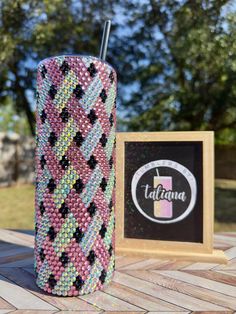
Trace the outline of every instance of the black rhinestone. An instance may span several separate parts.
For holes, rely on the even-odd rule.
[[[40,98],[40,95],[38,91],[36,93],[36,103],[38,103]]]
[[[38,233],[38,227],[39,226],[35,225],[35,233],[36,237]]]
[[[41,201],[40,205],[39,209],[40,207],[40,211],[41,215],[43,215],[45,211],[45,207],[44,206],[43,201]]]
[[[94,77],[97,72],[97,68],[96,70],[94,63],[90,63],[89,67],[87,69],[91,77]]]
[[[97,161],[93,155],[92,154],[90,158],[87,162],[87,163],[91,169],[94,169],[97,163]]]
[[[112,210],[113,204],[112,199],[109,204],[109,209]]]
[[[57,283],[57,282],[53,274],[52,273],[49,277],[48,282],[50,288],[53,289]]]
[[[53,226],[52,226],[49,228],[48,235],[51,241],[53,241],[55,239],[56,235],[55,231],[54,230]]]
[[[97,119],[97,116],[94,110],[92,108],[90,112],[87,116],[89,119],[91,124],[94,124]]]
[[[68,72],[69,72],[70,68],[68,63],[64,60],[61,66],[60,65],[60,69],[65,76]]]
[[[114,75],[112,70],[109,75],[110,82],[113,83],[114,79]]]
[[[69,260],[68,254],[65,252],[64,251],[59,259],[63,266],[64,267],[68,264]]]
[[[49,181],[48,185],[47,186],[49,190],[50,194],[51,193],[55,190],[56,186],[56,185],[53,179],[51,178]]]
[[[75,95],[77,99],[81,99],[83,97],[84,93],[84,92],[81,85],[79,83],[75,88],[73,92]]]
[[[52,98],[50,99],[54,99],[57,92],[55,85],[51,85],[49,91],[49,96]]]
[[[80,147],[84,140],[82,135],[80,131],[78,131],[74,137],[74,140],[77,146]]]
[[[105,89],[102,89],[101,94],[100,92],[100,96],[101,98],[103,103],[105,103],[107,98],[107,95]]]
[[[113,248],[111,244],[108,251],[110,256],[112,255],[113,249]]]
[[[91,217],[93,217],[96,211],[96,204],[95,206],[94,202],[91,202],[87,210],[89,213]]]
[[[92,249],[89,253],[88,257],[87,255],[87,260],[89,261],[90,265],[93,265],[95,261],[96,256],[94,251]]]
[[[60,116],[62,120],[62,122],[66,123],[67,122],[68,122],[70,115],[66,107],[64,107],[61,112],[60,115]]]
[[[41,74],[42,78],[45,78],[46,76],[47,70],[44,64],[42,67]]]
[[[106,134],[104,133],[103,133],[100,139],[100,143],[102,144],[102,147],[105,147],[107,142]]]
[[[44,251],[43,248],[41,248],[40,253],[40,258],[42,262],[44,261],[45,257]]]
[[[99,232],[100,236],[103,238],[104,238],[106,233],[107,229],[103,223]]]
[[[84,185],[81,179],[79,179],[81,178],[77,179],[74,185],[73,184],[73,188],[77,191],[75,192],[80,193],[83,191]]]
[[[47,117],[47,115],[45,111],[46,110],[42,110],[40,118],[41,118],[42,123],[44,123]]]
[[[110,125],[112,126],[114,122],[113,114],[111,113],[110,117],[109,118]]]
[[[113,162],[113,157],[111,155],[111,159],[110,157],[109,162],[110,168],[112,168]]]
[[[105,178],[103,177],[101,182],[100,185],[101,188],[103,192],[106,190],[107,182]]]
[[[73,236],[76,240],[77,243],[80,243],[84,235],[82,231],[81,231],[79,227],[77,227],[75,232],[74,232]]]
[[[63,203],[60,208],[59,211],[62,215],[63,218],[67,218],[66,217],[69,212],[69,208],[65,205],[67,204]]]
[[[107,275],[106,271],[103,269],[99,278],[99,279],[103,285],[104,281],[105,283],[105,279]]]
[[[63,157],[62,155],[62,158],[59,163],[60,163],[60,164],[64,170],[67,169],[70,163],[65,154]]]
[[[77,288],[75,289],[79,291],[82,287],[84,283],[84,281],[82,280],[81,276],[78,275],[76,278],[75,282],[72,284]]]
[[[46,161],[44,155],[42,155],[40,159],[41,168],[44,169],[45,164],[46,166]]]
[[[49,137],[48,140],[51,146],[54,146],[57,140],[56,134],[53,132],[51,132]]]

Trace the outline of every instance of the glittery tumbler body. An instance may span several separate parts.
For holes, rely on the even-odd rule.
[[[52,294],[67,296],[87,294],[101,288],[111,280],[114,268],[114,230],[115,218],[114,214],[115,192],[115,137],[116,115],[116,94],[117,84],[116,73],[110,65],[95,57],[69,55],[49,58],[44,60],[39,64],[37,76],[36,147],[36,166],[35,225],[36,232],[35,239],[35,268],[37,285],[44,290]]]

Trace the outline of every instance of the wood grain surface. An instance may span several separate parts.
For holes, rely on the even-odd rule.
[[[111,314],[120,313],[148,313],[152,314],[157,313],[165,314],[170,313],[236,313],[236,233],[219,233],[214,236],[214,247],[223,249],[228,259],[228,265],[220,265],[213,263],[207,263],[158,259],[120,256],[116,256],[116,270],[111,284],[102,291],[98,291],[92,294],[79,297],[57,297],[46,294],[36,286],[33,268],[33,248],[34,236],[23,231],[0,230],[0,314],[8,313],[27,314],[62,313],[70,314],[82,313],[86,314],[107,313]]]

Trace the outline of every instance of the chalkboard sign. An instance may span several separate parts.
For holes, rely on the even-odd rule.
[[[160,256],[164,254],[177,256],[194,257],[198,254],[203,254],[204,258],[215,257],[212,246],[213,224],[213,170],[214,166],[213,153],[213,132],[151,132],[149,133],[117,133],[117,200],[116,204],[117,228],[117,235],[116,240],[117,252],[139,255]],[[190,255],[189,249],[194,250]]]
[[[125,197],[125,218],[124,233],[126,238],[165,240],[203,243],[203,194],[202,190],[203,180],[202,155],[202,142],[190,142],[184,141],[180,143],[176,142],[144,142],[125,142],[125,185],[124,189]]]

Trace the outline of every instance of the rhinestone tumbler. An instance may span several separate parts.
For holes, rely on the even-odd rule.
[[[39,63],[37,76],[36,140],[36,158],[35,231],[35,260],[36,282],[38,286],[47,292],[58,295],[69,296],[87,294],[99,289],[111,281],[114,268],[114,230],[115,218],[114,214],[115,192],[115,138],[116,116],[116,96],[117,82],[116,73],[110,65],[101,59],[89,56],[68,55],[48,58]]]

